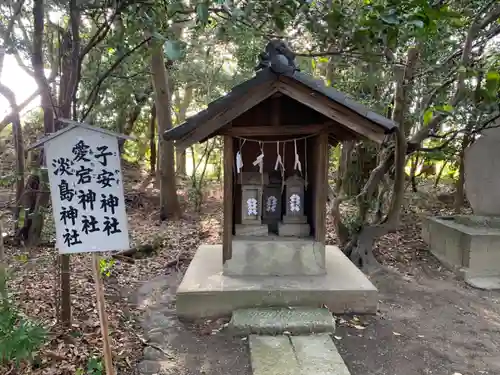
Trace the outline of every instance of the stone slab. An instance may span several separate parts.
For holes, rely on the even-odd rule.
[[[240,276],[276,276],[299,275],[320,275],[325,273],[325,248],[322,243],[316,242],[312,239],[284,238],[273,235],[266,236],[235,236],[232,242],[232,258],[226,262],[223,268],[225,275]]]
[[[500,175],[498,172],[500,169],[500,155],[498,151],[498,139],[500,139],[500,128],[492,128],[487,131],[469,147],[465,151],[464,160],[465,182],[464,186],[467,197],[475,215],[495,215],[500,216]]]
[[[247,236],[267,236],[269,232],[268,227],[268,226],[269,225],[257,223],[259,224],[235,224],[235,231],[236,235]]]
[[[306,375],[351,375],[329,334],[319,334],[321,335],[299,336],[295,336],[291,337],[292,345],[302,374]]]
[[[475,288],[481,289],[484,290],[499,290],[500,288],[500,276],[493,276],[485,277],[478,276],[474,277],[467,277],[465,278],[465,282]]]
[[[260,336],[252,335],[249,338],[250,354],[253,375],[302,375],[292,346],[290,340],[287,336]]]
[[[234,311],[229,326],[232,333],[239,335],[259,334],[262,335],[276,335],[284,332],[288,332],[293,335],[328,332],[332,334],[335,330],[335,322],[330,310],[323,308],[315,308],[299,307],[297,308],[271,308],[249,309],[239,309]]]
[[[310,224],[280,223],[278,225],[278,232],[279,236],[290,237],[308,237],[310,234]]]
[[[259,336],[251,335],[249,339],[251,362],[254,375],[350,375],[350,373],[328,333],[319,335],[301,336]]]
[[[304,215],[284,215],[282,221],[286,224],[306,224],[307,222],[307,217]]]
[[[335,246],[325,246],[326,273],[318,276],[229,276],[223,274],[222,257],[222,245],[200,245],[177,291],[176,307],[178,316],[185,319],[191,319],[230,316],[234,310],[243,308],[300,306],[321,307],[325,305],[332,312],[336,314],[351,313],[366,314],[375,314],[378,306],[378,291],[363,273]]]

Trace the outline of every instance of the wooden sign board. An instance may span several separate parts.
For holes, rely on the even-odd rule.
[[[110,133],[106,133],[88,126],[74,126],[70,129],[61,131],[44,142],[44,147],[48,172],[56,234],[56,244],[61,254],[122,250],[129,249],[128,228],[124,197],[123,183],[117,137]]]
[[[93,252],[93,268],[95,281],[97,304],[103,340],[103,354],[107,375],[114,375],[111,349],[99,259],[97,252],[129,249],[128,223],[125,207],[123,183],[118,145],[118,139],[127,137],[85,124],[59,119],[70,125],[48,136],[29,148],[33,148],[43,145],[49,177],[50,190],[56,233],[56,244],[60,254],[68,254]]]

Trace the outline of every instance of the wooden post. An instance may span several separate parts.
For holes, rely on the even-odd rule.
[[[4,287],[0,291],[0,307],[6,303],[8,297],[6,281],[7,275],[7,268],[5,256],[5,252],[3,236],[2,231],[3,233],[3,227],[2,218],[0,218],[0,287]]]
[[[325,244],[326,232],[326,205],[328,189],[327,190],[328,178],[328,132],[324,131],[318,135],[316,145],[317,143],[316,152],[316,172],[315,187],[314,191],[315,195],[315,208],[314,212],[315,218],[314,222],[315,224],[315,241]]]
[[[224,151],[223,155],[224,171],[224,192],[223,197],[224,201],[223,206],[223,263],[232,258],[232,241],[233,219],[233,160],[234,156],[233,151],[233,138],[230,136],[224,136]]]
[[[59,254],[60,279],[61,307],[60,311],[61,315],[61,321],[63,325],[67,328],[71,328],[71,297],[70,274],[70,258],[69,254]]]
[[[93,253],[93,267],[96,291],[97,306],[100,320],[100,324],[103,341],[103,354],[105,365],[106,375],[116,375],[113,367],[111,349],[109,341],[109,332],[107,315],[105,309],[105,303],[103,287],[100,272],[100,260],[99,256],[95,253]]]

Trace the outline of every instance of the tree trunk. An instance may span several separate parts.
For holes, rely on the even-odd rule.
[[[128,111],[128,115],[124,117],[126,118],[123,124],[119,124],[119,132],[123,134],[128,136],[133,132],[135,124],[139,117],[143,108],[147,102],[150,96],[150,91],[142,97],[136,100],[136,102],[132,109]],[[121,139],[118,144],[119,146],[119,152],[122,153],[124,149],[125,140]]]
[[[367,142],[360,142],[354,145],[350,152],[350,157],[345,164],[345,170],[343,171],[342,182],[342,190],[344,195],[351,197],[357,196],[368,179],[372,170],[377,166],[376,162],[377,154],[375,149],[371,143]]]
[[[335,191],[336,195],[338,196],[342,193],[343,189],[343,184],[348,166],[351,164],[351,159],[352,151],[355,145],[353,141],[347,141],[342,143],[341,152],[339,163],[339,167],[337,173]]]
[[[455,184],[454,203],[453,207],[455,213],[459,214],[460,213],[465,201],[465,193],[464,189],[465,177],[465,168],[464,159],[465,151],[468,146],[470,142],[471,137],[467,134],[463,137],[459,154],[459,162],[458,179]]]
[[[440,181],[445,168],[449,161],[447,160],[445,160],[442,165],[437,174],[434,183],[434,187],[435,189],[438,185]]]
[[[162,46],[154,41],[150,41],[151,51],[151,66],[153,83],[155,96],[156,112],[158,125],[159,147],[158,151],[160,162],[158,166],[160,170],[160,219],[164,220],[168,218],[176,219],[181,216],[180,207],[176,191],[176,184],[174,160],[174,148],[172,142],[168,142],[163,139],[164,132],[172,128],[172,121],[170,112],[171,102],[171,96],[169,91],[168,74],[165,64]]]
[[[391,118],[399,125],[395,132],[395,140],[393,152],[391,148],[386,148],[380,158],[379,165],[372,171],[368,180],[357,198],[358,207],[363,225],[359,231],[355,234],[344,250],[351,260],[360,267],[369,269],[379,265],[373,253],[373,246],[376,239],[396,229],[399,222],[401,209],[404,197],[405,168],[406,160],[406,143],[405,130],[403,125],[408,103],[408,91],[412,87],[406,82],[412,82],[415,64],[418,58],[418,48],[409,48],[405,68],[395,65],[394,72],[395,76],[394,107]],[[394,165],[395,174],[393,191],[388,212],[386,216],[380,224],[367,225],[363,204],[371,196],[392,165]]]
[[[150,155],[150,175],[154,175],[156,171],[157,152],[156,143],[156,108],[154,104],[151,109],[149,128],[149,133]]]
[[[177,175],[184,176],[186,175],[186,150],[184,149],[182,150],[176,150],[176,171]]]
[[[16,234],[20,225],[19,221],[22,195],[24,190],[25,159],[23,136],[19,110],[15,97],[14,92],[4,85],[0,83],[0,94],[4,96],[8,102],[14,115],[12,118],[12,129],[16,158],[16,189],[14,213],[15,227]]]
[[[179,101],[179,110],[177,118],[178,125],[182,124],[185,120],[187,111],[191,102],[193,98],[193,86],[189,84],[185,87],[183,99]],[[186,149],[176,150],[176,172],[178,175],[185,176],[186,174]]]
[[[416,171],[418,166],[419,160],[419,155],[420,154],[416,153],[415,154],[411,159],[411,164],[410,177],[412,189],[413,192],[418,192],[417,186],[416,175]]]

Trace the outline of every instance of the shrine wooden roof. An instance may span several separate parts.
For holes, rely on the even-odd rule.
[[[392,132],[397,128],[397,124],[391,120],[374,112],[362,104],[351,99],[341,92],[331,87],[326,87],[322,80],[316,79],[308,74],[275,63],[255,73],[254,77],[236,86],[226,95],[210,103],[206,109],[189,118],[182,124],[164,133],[164,139],[176,142],[177,147],[184,148],[217,135],[219,130],[244,113],[273,95],[279,92],[320,113],[332,121],[328,124],[328,130],[339,142],[343,137],[342,128],[359,139],[369,139],[379,143],[383,142],[386,135]]]

